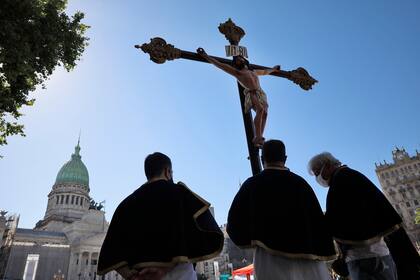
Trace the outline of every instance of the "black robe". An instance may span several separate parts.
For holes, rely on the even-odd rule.
[[[174,184],[164,180],[160,180],[150,183],[146,183],[125,199],[116,209],[100,252],[98,267],[98,274],[103,275],[112,270],[121,270],[138,271],[146,267],[154,266],[159,267],[169,267],[181,262],[195,262],[213,258],[221,252],[224,240],[223,234],[209,211],[210,204],[190,190],[183,184]]]
[[[327,197],[326,217],[331,231],[335,239],[343,244],[352,245],[367,245],[378,241],[383,237],[397,230],[401,226],[402,220],[398,214],[380,190],[367,178],[359,172],[349,168],[346,166],[342,166],[335,171],[330,180],[330,186]]]
[[[390,251],[392,257],[397,267],[398,279],[403,280],[420,280],[420,256],[403,227],[385,237],[385,241]]]
[[[245,181],[236,195],[229,211],[227,230],[230,237],[235,244],[242,248],[247,248],[257,246],[261,247],[271,254],[280,255],[291,258],[299,258],[315,260],[331,260],[337,257],[331,234],[328,232],[324,215],[317,199],[312,189],[304,179],[288,170],[267,169],[257,175],[252,177]]]

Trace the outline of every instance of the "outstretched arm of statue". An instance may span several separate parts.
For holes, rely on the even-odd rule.
[[[268,69],[262,69],[264,70],[258,69],[260,70],[254,70],[254,72],[258,75],[270,75],[272,73],[278,72],[280,69],[280,65],[277,65],[272,68]]]
[[[239,70],[238,70],[230,65],[228,64],[222,63],[215,59],[207,55],[207,54],[203,48],[198,48],[197,51],[198,54],[209,62],[217,67],[222,70],[229,74],[234,76],[237,77],[239,76]]]

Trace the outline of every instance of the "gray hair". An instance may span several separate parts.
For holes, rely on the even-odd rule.
[[[335,166],[337,167],[341,166],[341,162],[332,155],[331,153],[327,152],[323,152],[311,158],[308,164],[308,170],[309,174],[314,175],[314,172],[317,171],[319,172],[323,166],[327,164],[331,166]]]

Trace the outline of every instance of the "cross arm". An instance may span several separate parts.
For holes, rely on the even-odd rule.
[[[167,44],[165,40],[156,36],[155,38],[151,39],[150,43],[145,43],[142,45],[135,45],[136,48],[140,48],[144,52],[149,54],[152,61],[156,63],[161,64],[168,60],[172,60],[180,58],[207,63],[210,63],[200,55],[195,52],[186,51],[175,48],[172,44]],[[312,86],[319,81],[310,76],[310,75],[304,68],[300,67],[294,70],[290,71],[279,70],[270,74],[271,75],[281,77],[288,79],[299,85],[302,89],[307,90],[312,89]],[[222,63],[231,64],[232,60],[213,56],[209,56]],[[254,64],[250,64],[251,68],[264,70],[272,68]]]

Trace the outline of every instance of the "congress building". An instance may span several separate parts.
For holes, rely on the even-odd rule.
[[[15,215],[7,215],[7,211],[1,211],[0,216],[0,279],[48,280],[59,279],[79,280],[96,279],[117,280],[122,279],[115,271],[111,272],[104,276],[97,276],[96,271],[100,249],[106,234],[108,226],[101,204],[96,203],[90,198],[89,176],[88,171],[81,159],[79,142],[70,158],[59,171],[54,184],[48,196],[46,211],[43,219],[38,222],[33,229],[18,228],[19,216]]]

